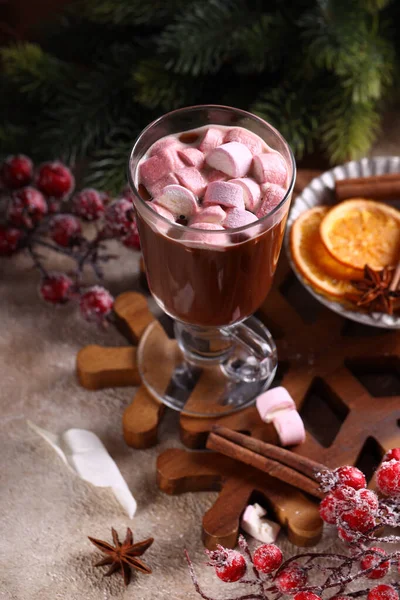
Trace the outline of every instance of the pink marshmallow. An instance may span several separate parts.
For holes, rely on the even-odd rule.
[[[178,179],[180,184],[192,192],[197,196],[201,196],[203,195],[207,185],[207,183],[200,171],[194,167],[186,167],[178,170],[175,174]]]
[[[254,157],[253,162],[253,170],[255,178],[259,183],[263,183],[267,182],[282,185],[286,184],[287,174],[287,166],[285,161],[279,153],[275,152],[271,152],[267,153],[264,153]]]
[[[168,209],[154,201],[150,201],[146,203],[156,212],[156,213],[173,222],[175,221],[175,218],[171,211],[168,210]]]
[[[175,153],[171,151],[171,149],[167,148],[141,163],[139,169],[139,182],[144,184],[149,189],[154,183],[167,176],[173,172],[182,165],[182,163]]]
[[[234,128],[229,130],[225,136],[224,142],[230,142],[235,141],[245,145],[249,149],[253,156],[257,155],[263,152],[265,148],[261,139],[255,134],[245,129],[241,128]]]
[[[217,169],[213,169],[207,174],[207,179],[209,183],[216,181],[227,181],[228,179],[228,175],[227,175],[221,171],[215,170]]]
[[[211,167],[219,170],[225,173],[231,177],[242,177],[246,175],[250,168],[252,161],[252,155],[250,151],[245,145],[238,142],[228,142],[216,148],[207,154],[206,159],[207,164]]]
[[[275,413],[274,417],[272,422],[277,432],[281,446],[292,446],[305,442],[305,431],[304,424],[299,414],[296,410],[286,409],[288,410],[281,410]]]
[[[234,208],[227,210],[226,218],[223,222],[223,227],[229,229],[233,229],[241,227],[249,224],[258,220],[256,216],[252,213],[248,211]]]
[[[269,183],[262,185],[263,197],[256,212],[257,217],[261,218],[265,216],[273,210],[283,199],[286,193],[286,189],[278,185]]]
[[[230,182],[240,185],[242,187],[244,194],[244,201],[246,209],[253,211],[257,210],[260,202],[261,194],[261,190],[259,184],[251,178],[248,177],[244,178],[239,178],[230,180]]]
[[[176,217],[183,215],[187,218],[190,218],[198,212],[198,206],[196,196],[184,187],[179,185],[169,185],[164,188],[161,195],[155,199],[156,203],[166,208]]]
[[[199,150],[204,153],[206,153],[212,150],[223,143],[223,138],[224,136],[221,130],[216,128],[210,127],[206,131],[199,145]]]
[[[182,161],[185,165],[195,167],[199,169],[203,167],[204,161],[204,154],[196,148],[190,147],[182,150],[178,150],[177,154]]]
[[[148,190],[153,198],[160,195],[162,191],[166,186],[179,183],[177,177],[173,173],[169,173],[167,176],[157,181],[148,188]]]
[[[189,232],[185,233],[182,239],[186,242],[193,242],[200,245],[211,246],[225,246],[229,243],[229,239],[227,235],[221,233],[217,234],[210,233],[206,233],[206,231],[223,231],[222,226],[215,223],[204,222],[206,223],[197,223],[192,226],[196,228]],[[201,229],[205,232],[196,231],[196,229]]]
[[[238,185],[228,182],[217,181],[210,183],[207,187],[204,198],[203,205],[206,206],[212,204],[217,204],[227,208],[236,208],[244,210],[243,189]]]
[[[225,219],[226,215],[225,211],[218,205],[210,205],[203,208],[196,214],[190,223],[191,226],[196,226],[195,223],[206,223],[221,224],[224,219]]]
[[[256,407],[261,418],[265,423],[271,423],[277,411],[290,409],[295,411],[296,406],[294,401],[288,392],[284,387],[280,386],[268,390],[257,397],[256,402]]]
[[[176,138],[172,136],[168,136],[160,139],[154,143],[151,147],[149,152],[149,156],[153,156],[164,150],[168,148],[173,149],[171,148],[177,149],[182,147],[182,143],[179,142]]]

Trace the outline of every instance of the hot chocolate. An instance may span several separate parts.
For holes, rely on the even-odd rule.
[[[205,327],[230,325],[242,321],[258,309],[270,289],[281,247],[289,203],[284,201],[289,183],[288,168],[282,156],[271,148],[257,135],[239,127],[210,126],[162,138],[151,146],[139,165],[137,172],[136,186],[143,200],[148,201],[148,207],[137,212],[138,226],[150,289],[162,308],[173,317],[186,323]]]

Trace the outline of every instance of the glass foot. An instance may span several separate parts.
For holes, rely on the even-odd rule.
[[[276,347],[270,334],[263,324],[254,317],[250,317],[244,324],[236,327],[213,331],[207,347],[205,332],[186,327],[180,323],[176,324],[177,339],[173,340],[167,337],[160,324],[156,321],[150,325],[141,339],[138,349],[138,366],[142,381],[152,395],[167,406],[188,416],[203,417],[223,416],[243,409],[253,404],[257,396],[271,386],[277,367],[277,356]],[[189,336],[191,344],[189,352],[185,352]],[[201,353],[195,352],[196,343],[201,349]]]

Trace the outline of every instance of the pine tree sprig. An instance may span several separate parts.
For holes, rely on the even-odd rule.
[[[193,104],[196,96],[197,91],[202,84],[199,78],[196,79],[187,75],[181,75],[174,72],[165,70],[163,63],[158,58],[150,58],[142,61],[138,66],[133,73],[133,78],[136,88],[134,95],[135,101],[150,109],[159,107],[166,112],[179,107]]]
[[[21,94],[25,94],[30,98],[38,99],[45,104],[65,82],[74,76],[74,70],[72,66],[43,51],[39,45],[30,43],[20,43],[0,49],[0,56],[5,77],[20,90]]]
[[[115,25],[138,25],[147,24],[154,26],[164,22],[169,17],[173,16],[175,12],[187,5],[187,1],[183,0],[153,0],[149,3],[142,0],[78,0],[71,8],[74,14],[78,14],[82,17],[94,22],[101,23],[111,23]]]
[[[371,101],[367,103],[353,103],[350,95],[327,103],[320,132],[322,143],[328,154],[331,158],[332,162],[337,163],[360,158],[367,152],[375,139],[379,130],[380,116],[375,103]]]

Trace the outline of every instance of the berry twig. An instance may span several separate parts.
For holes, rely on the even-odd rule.
[[[210,559],[208,564],[214,567],[217,577],[226,582],[237,582],[244,585],[257,586],[257,591],[243,596],[231,597],[226,600],[241,600],[253,598],[261,600],[278,600],[285,595],[290,595],[295,600],[347,600],[366,596],[367,600],[400,600],[400,584],[398,577],[400,571],[400,551],[388,552],[376,544],[383,543],[400,543],[400,535],[390,535],[378,538],[373,533],[385,526],[400,527],[400,449],[394,449],[386,454],[376,476],[379,495],[366,488],[366,481],[362,472],[354,467],[346,466],[321,474],[321,486],[327,493],[320,506],[320,513],[323,520],[337,528],[340,539],[348,545],[349,553],[307,552],[293,556],[284,561],[281,550],[274,544],[263,544],[252,554],[244,537],[239,536],[240,551],[226,549],[219,545],[214,552],[207,552]],[[216,600],[201,589],[189,557],[186,553],[190,574],[196,591],[205,600]],[[388,584],[381,584],[370,587],[365,582],[380,579],[390,574],[397,574],[397,579]],[[347,590],[350,584],[361,588],[353,591]],[[253,576],[247,577],[250,566]]]
[[[35,173],[32,161],[24,155],[10,156],[0,167],[0,258],[11,256],[18,252],[26,252],[41,275],[40,294],[44,301],[53,304],[63,304],[78,299],[81,313],[87,320],[104,324],[111,316],[113,298],[105,288],[97,285],[85,290],[83,279],[85,268],[90,267],[99,283],[104,281],[103,264],[118,257],[107,251],[107,240],[116,239],[129,248],[138,250],[140,246],[131,200],[128,196],[129,191],[125,190],[122,197],[113,201],[107,196],[90,187],[73,195],[75,180],[70,170],[58,161],[42,164]],[[45,265],[45,257],[37,249],[65,256],[76,264],[71,273],[49,272]],[[96,233],[92,240],[84,234],[84,223],[93,223]]]

